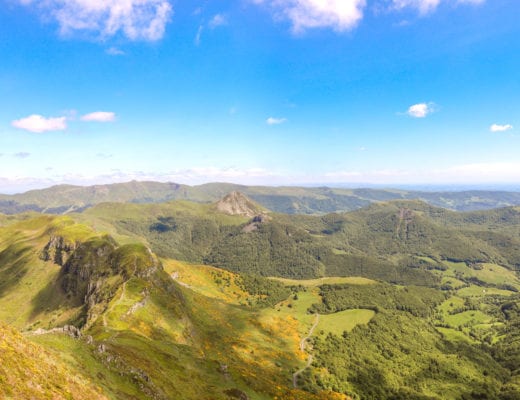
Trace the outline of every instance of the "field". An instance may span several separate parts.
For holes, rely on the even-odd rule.
[[[343,332],[349,332],[358,325],[364,325],[369,323],[371,319],[375,316],[375,312],[373,310],[356,309],[352,310],[347,310],[338,312],[333,314],[321,315],[316,331],[318,334],[325,334],[331,333],[339,336],[343,334]]]

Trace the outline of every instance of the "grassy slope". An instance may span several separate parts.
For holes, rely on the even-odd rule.
[[[318,397],[291,388],[291,371],[299,365],[302,357],[298,352],[298,337],[296,325],[289,326],[280,318],[264,321],[258,312],[245,305],[239,306],[242,300],[253,297],[241,288],[232,274],[208,267],[191,266],[164,259],[165,271],[159,270],[148,278],[128,275],[126,270],[138,267],[139,247],[122,245],[115,252],[119,270],[113,277],[107,276],[105,282],[124,282],[114,287],[104,306],[96,305],[81,339],[73,339],[61,333],[31,334],[35,327],[50,328],[68,323],[75,304],[57,283],[59,275],[59,266],[40,260],[41,251],[51,236],[60,235],[68,242],[77,244],[97,237],[95,232],[64,217],[39,217],[15,222],[1,228],[0,244],[5,248],[2,252],[2,278],[15,277],[9,285],[4,285],[0,301],[3,319],[8,319],[21,329],[29,329],[27,338],[48,349],[69,371],[87,382],[91,381],[100,387],[99,392],[111,398],[138,399],[150,398],[227,399],[226,390],[246,393],[252,399],[286,398],[313,399]],[[93,268],[102,268],[105,274],[112,273],[88,254],[84,259]],[[63,385],[45,372],[41,375],[53,384]],[[179,283],[171,279],[172,272],[179,272]],[[25,296],[26,301],[13,305],[18,296]],[[181,278],[188,281],[192,288],[181,285]],[[321,398],[333,398],[324,393]]]
[[[424,253],[417,259],[425,262],[418,268],[440,267],[432,270],[442,281],[451,280],[459,282],[461,286],[444,291],[448,299],[442,298],[431,311],[420,295],[430,299],[441,292],[422,288],[384,287],[393,296],[378,296],[379,284],[360,278],[330,278],[302,282],[304,289],[275,306],[256,310],[247,306],[250,296],[238,282],[234,274],[207,266],[200,266],[164,259],[165,272],[152,279],[126,277],[124,285],[117,286],[105,310],[101,310],[85,334],[93,336],[93,344],[70,339],[58,334],[30,337],[35,341],[60,351],[72,371],[80,371],[100,385],[108,396],[116,398],[146,398],[147,393],[157,393],[160,398],[202,398],[212,392],[214,398],[227,398],[223,390],[238,389],[259,400],[277,395],[283,398],[313,396],[290,390],[290,372],[304,365],[306,356],[298,351],[298,342],[307,332],[314,319],[306,310],[320,301],[319,286],[325,283],[349,287],[357,294],[356,300],[333,310],[340,313],[326,315],[315,334],[318,357],[306,380],[309,389],[334,389],[376,398],[398,392],[398,387],[411,387],[415,392],[437,397],[444,391],[446,398],[456,398],[473,386],[481,388],[484,383],[498,386],[505,372],[479,349],[459,346],[486,342],[500,344],[504,324],[499,305],[514,298],[518,280],[511,270],[492,263],[466,263],[444,260],[437,254]],[[27,328],[38,320],[43,327],[59,325],[72,318],[76,304],[63,293],[61,298],[53,296],[58,268],[50,262],[44,262],[38,257],[51,234],[61,234],[72,243],[99,236],[94,231],[67,218],[38,217],[30,218],[22,216],[19,221],[10,217],[0,218],[0,249],[2,282],[0,300],[5,318],[13,318],[16,312],[12,303],[19,292],[29,297],[13,321],[19,328]],[[298,217],[295,223],[298,230],[318,230],[339,256],[362,247],[364,242],[373,240],[362,232],[363,223],[381,241],[368,249],[382,255],[389,251],[415,251],[414,232],[426,233],[431,239],[441,237],[439,232],[449,234],[451,228],[444,223],[445,231],[436,229],[435,222],[407,224],[399,217],[403,204],[384,204],[347,216]],[[128,206],[102,205],[100,214],[95,209],[77,218],[91,218],[90,223],[112,229],[127,241],[140,236],[111,222],[131,220],[148,223],[163,215],[208,217],[221,226],[240,229],[247,220],[218,214],[209,206],[181,202],[164,205]],[[368,298],[383,311],[369,316],[366,310],[358,310],[363,301],[362,291],[370,293]],[[418,204],[415,212],[419,222],[434,211]],[[122,255],[121,262],[131,265],[135,252]],[[377,384],[377,374],[381,374],[380,388],[388,393],[371,392]],[[406,373],[423,382],[421,387],[406,379]],[[331,359],[327,352],[330,343],[337,347]],[[487,378],[481,378],[484,373],[491,366],[495,371]],[[41,308],[54,298],[58,300],[54,307]],[[426,358],[420,346],[429,349],[433,357]],[[493,287],[505,283],[513,286],[509,290]],[[473,232],[488,226],[480,224],[471,228]],[[350,360],[339,369],[339,359]],[[428,249],[446,250],[445,244]],[[288,223],[288,217],[280,216],[280,223]],[[334,333],[332,342],[327,343],[328,333]],[[351,333],[341,340],[343,330]],[[399,253],[388,258],[400,260]],[[284,280],[291,286],[298,281]],[[461,357],[456,361],[451,352]],[[332,230],[322,233],[322,227]],[[171,281],[175,272],[177,282]],[[454,362],[457,368],[447,367]]]
[[[55,400],[64,399],[93,399],[106,399],[99,387],[81,373],[72,370],[55,354],[29,341],[12,328],[7,326],[0,322],[0,353],[1,357],[0,370],[0,398],[5,399],[51,399]]]

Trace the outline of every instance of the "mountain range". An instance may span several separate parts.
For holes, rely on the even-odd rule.
[[[10,214],[26,211],[35,211],[58,214],[80,211],[103,202],[158,203],[174,200],[187,200],[204,203],[215,202],[230,192],[239,191],[267,209],[275,212],[291,214],[319,214],[349,211],[361,208],[375,202],[395,200],[421,200],[435,206],[458,211],[471,211],[520,205],[520,192],[472,190],[458,191],[415,191],[392,189],[354,189],[319,187],[278,187],[248,186],[226,183],[210,183],[197,186],[190,186],[173,183],[143,182],[132,182],[104,185],[86,186],[59,185],[46,189],[29,191],[25,193],[12,195],[0,195],[0,212]]]
[[[162,198],[166,184],[136,183],[89,188],[61,187],[10,197],[11,201],[46,202],[56,214],[36,210],[0,214],[0,398],[109,399],[483,399],[511,400],[520,398],[520,208],[516,206],[461,212],[435,206],[420,199],[370,199],[360,190],[368,204],[348,212],[324,213],[314,208],[302,213],[282,213],[238,189],[237,185],[169,186],[170,193],[199,195],[198,201]],[[286,188],[245,188],[276,200],[281,196],[293,197],[303,204],[311,197],[332,189]],[[512,199],[490,191],[486,198],[504,204]]]

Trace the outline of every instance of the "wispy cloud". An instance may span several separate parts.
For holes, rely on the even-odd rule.
[[[203,27],[204,26],[200,25],[195,36],[194,43],[197,46],[199,46],[201,42],[201,36],[203,31]]]
[[[257,4],[266,4],[274,10],[274,15],[276,19],[288,19],[292,25],[292,30],[296,33],[300,33],[308,29],[317,28],[331,28],[339,32],[347,31],[356,27],[359,22],[363,17],[363,11],[366,6],[366,0],[251,0]]]
[[[93,112],[82,116],[81,119],[82,121],[93,122],[91,121],[98,122],[111,122],[115,120],[116,116],[114,112],[110,112],[98,111],[97,112]]]
[[[441,3],[462,4],[476,5],[481,4],[485,2],[485,0],[391,0],[391,4],[390,8],[394,10],[400,10],[408,8],[416,9],[420,15],[425,15],[435,11]]]
[[[106,54],[114,56],[121,56],[126,54],[124,51],[116,47],[111,47],[105,50],[105,52]]]
[[[22,159],[29,157],[32,154],[28,152],[19,152],[12,155],[14,156],[14,157]]]
[[[22,119],[12,121],[11,125],[16,128],[36,133],[41,133],[49,131],[56,131],[65,130],[67,127],[66,121],[66,117],[55,117],[47,118],[36,114],[34,114]]]
[[[220,26],[227,25],[228,22],[226,17],[222,14],[215,14],[208,24],[209,29],[213,29]]]
[[[509,124],[502,124],[504,125],[498,124],[492,124],[489,129],[492,132],[502,132],[507,131],[513,129],[513,126]]]
[[[57,21],[60,27],[60,33],[67,35],[76,32],[91,32],[103,38],[110,37],[120,33],[132,40],[143,40],[154,41],[162,38],[167,24],[172,16],[173,10],[169,0],[48,0],[44,1],[30,0],[19,0],[21,4],[33,7],[43,12],[45,18],[51,17]]]
[[[113,154],[99,153],[97,153],[96,156],[97,158],[104,159],[108,159],[113,157]]]
[[[268,119],[267,117],[266,123],[269,125],[278,125],[286,122],[288,120],[285,118],[281,118],[269,117]]]
[[[413,105],[409,107],[406,113],[410,116],[416,118],[424,118],[428,115],[435,111],[435,107],[434,103],[419,103]]]

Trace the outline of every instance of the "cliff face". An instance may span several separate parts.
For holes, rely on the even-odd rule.
[[[40,256],[43,260],[52,262],[60,266],[59,285],[66,294],[76,305],[85,307],[80,327],[88,328],[95,319],[103,312],[120,285],[132,277],[151,279],[158,273],[162,271],[162,267],[156,256],[145,246],[140,244],[119,246],[114,239],[107,235],[90,239],[84,242],[76,242],[72,243],[62,236],[52,236],[42,251]]]

